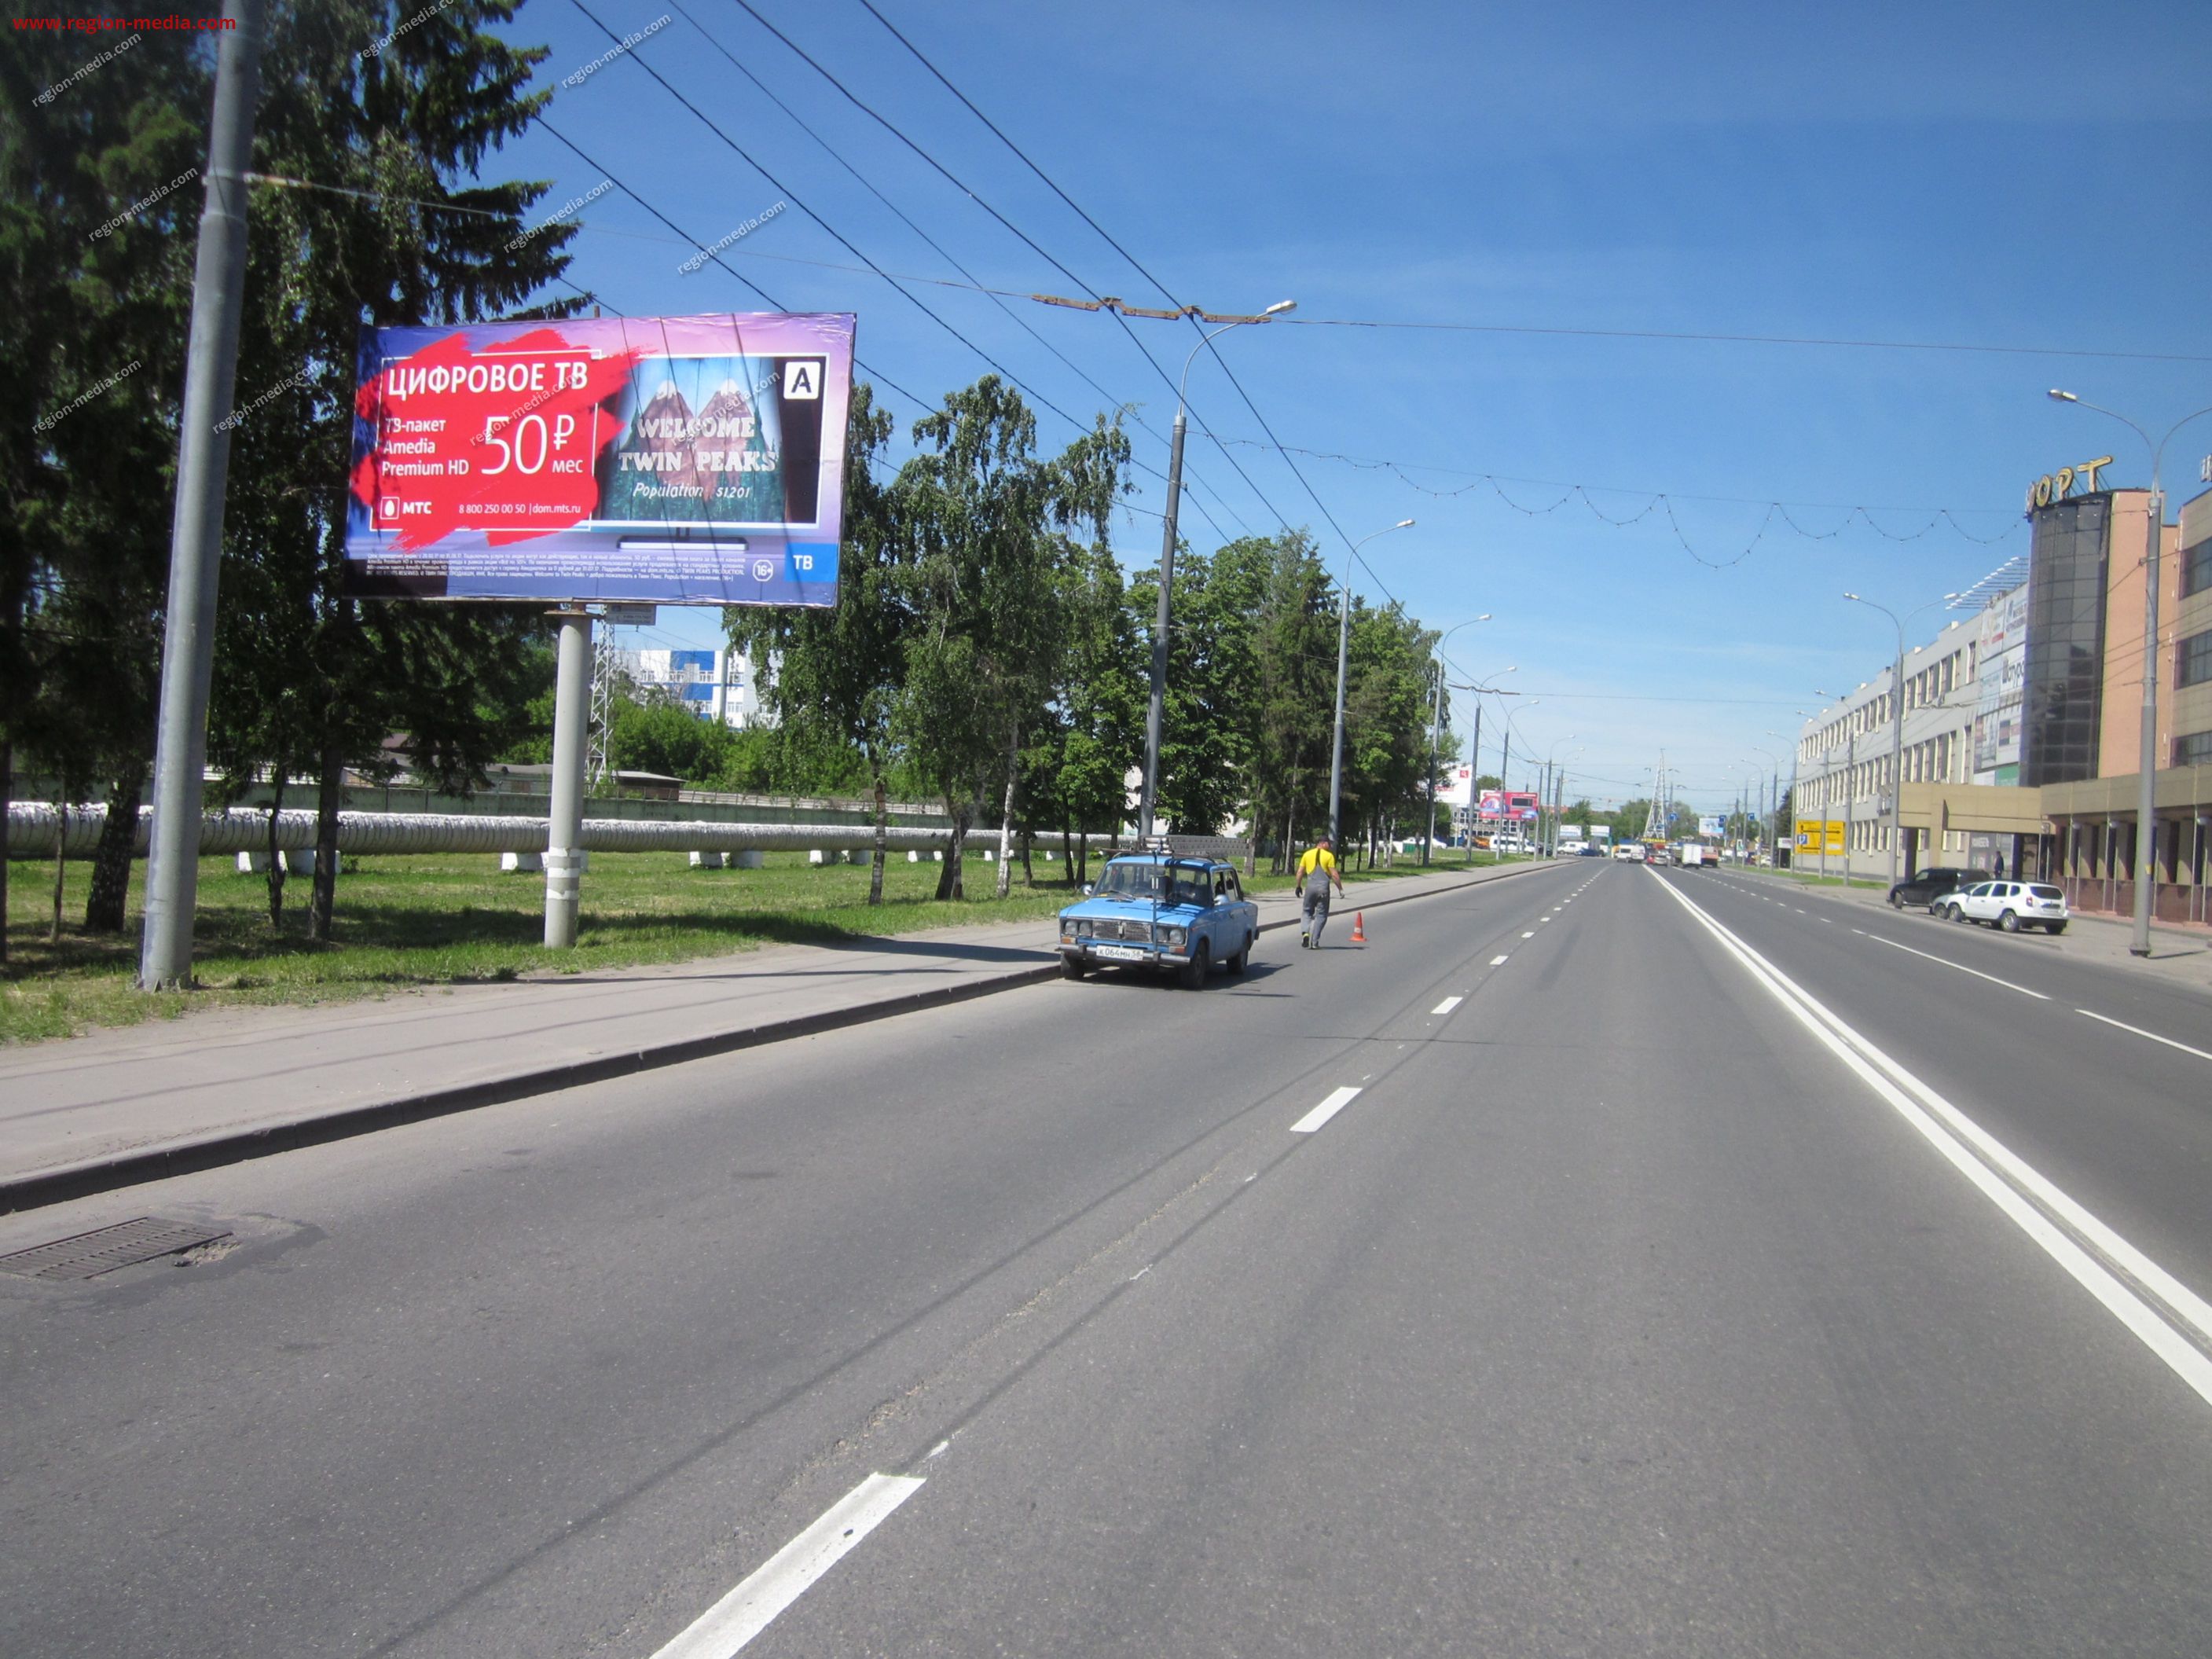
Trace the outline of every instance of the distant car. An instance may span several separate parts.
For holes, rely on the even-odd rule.
[[[1064,978],[1081,980],[1096,967],[1129,966],[1174,972],[1186,988],[1200,988],[1216,963],[1235,975],[1244,971],[1259,929],[1257,907],[1244,894],[1235,866],[1223,861],[1148,853],[1111,859],[1082,901],[1062,908],[1059,919],[1059,949]]]
[[[1641,846],[1632,843],[1623,843],[1613,849],[1613,857],[1617,860],[1630,861],[1642,861],[1644,856],[1644,850]]]
[[[1933,910],[1938,902],[1954,892],[1991,879],[1991,872],[1978,868],[1938,866],[1922,870],[1891,888],[1887,900],[1893,908],[1902,908],[1908,905],[1925,906]]]
[[[1578,856],[1584,857],[1602,857],[1602,848],[1595,843],[1586,842],[1580,845],[1576,850]]]
[[[1948,896],[1936,908],[1936,912],[1954,921],[1984,922],[2008,933],[2016,933],[2025,927],[2039,927],[2054,935],[2063,932],[2069,916],[2063,890],[2055,886],[2039,884],[1986,880]]]

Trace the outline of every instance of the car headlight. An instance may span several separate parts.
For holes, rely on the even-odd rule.
[[[1186,942],[1186,930],[1181,927],[1163,926],[1158,931],[1158,942],[1166,948],[1181,951]]]

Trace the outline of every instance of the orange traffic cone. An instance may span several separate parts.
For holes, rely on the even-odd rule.
[[[1353,928],[1350,937],[1352,942],[1363,944],[1367,941],[1364,931],[1364,913],[1355,911],[1355,918]]]

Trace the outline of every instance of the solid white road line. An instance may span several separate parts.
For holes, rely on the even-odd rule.
[[[655,1655],[653,1659],[730,1659],[924,1484],[921,1479],[872,1474]]]
[[[1509,959],[1507,955],[1502,954],[1492,958],[1490,965],[1493,967],[1503,964]]]
[[[2087,1009],[2076,1009],[2079,1012],[2089,1018],[2148,1039],[2204,1059],[2212,1060],[2212,1052],[2195,1048],[2155,1033],[2136,1027]]]
[[[1972,975],[2037,1000],[2052,1000],[2046,994],[1917,949],[1869,933],[1865,936],[1872,941],[1889,946]]]
[[[1453,995],[1447,998],[1431,1011],[1432,1014],[1440,1015],[1448,1014],[1462,1002],[1463,997],[1457,995]]]
[[[1345,1086],[1337,1089],[1310,1111],[1291,1127],[1291,1132],[1296,1133],[1310,1133],[1317,1131],[1362,1091],[1358,1087]]]
[[[2212,1404],[2212,1363],[2195,1343],[2212,1344],[2212,1307],[2007,1148],[1942,1096],[1827,1009],[1749,946],[1669,885],[1669,892],[1803,1025],[1961,1172],[2000,1210],[2203,1398]],[[2164,1306],[2157,1309],[2106,1265],[2108,1261]]]

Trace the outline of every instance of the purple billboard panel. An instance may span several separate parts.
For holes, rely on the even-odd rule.
[[[836,605],[854,317],[824,313],[592,319],[367,331],[362,344],[347,526],[347,592],[359,597],[713,605]]]

